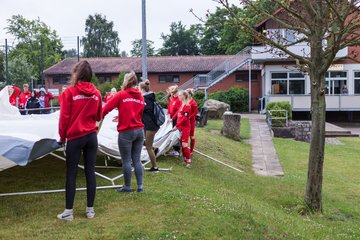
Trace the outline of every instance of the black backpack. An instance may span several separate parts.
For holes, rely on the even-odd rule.
[[[159,127],[164,123],[166,118],[165,115],[165,114],[161,106],[156,102],[152,103],[154,104],[153,112],[154,118],[154,123]]]

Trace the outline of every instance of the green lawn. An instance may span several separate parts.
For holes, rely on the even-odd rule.
[[[243,141],[235,141],[225,138],[212,130],[221,130],[221,121],[209,121],[209,126],[197,130],[197,149],[211,156],[244,170],[244,173],[239,173],[195,154],[193,169],[184,169],[180,160],[169,157],[159,158],[160,167],[173,167],[173,172],[145,173],[145,193],[120,194],[111,189],[98,191],[95,205],[96,217],[90,221],[84,217],[85,201],[85,192],[78,192],[75,201],[75,218],[73,222],[62,222],[56,219],[56,214],[63,210],[64,202],[64,194],[60,193],[26,196],[0,197],[0,239],[360,239],[360,211],[359,200],[360,138],[340,139],[345,145],[338,146],[326,146],[324,189],[324,214],[308,215],[301,214],[303,207],[302,200],[305,187],[307,166],[308,144],[290,140],[278,139],[274,141],[286,175],[281,178],[258,177],[251,172],[251,147]],[[26,167],[16,167],[0,173],[0,192],[63,188],[64,183],[65,163],[50,157],[32,163]],[[242,139],[249,139],[249,122],[242,119]],[[83,172],[79,171],[79,187],[84,185]],[[119,170],[102,170],[111,175],[116,175]],[[105,183],[99,179],[98,184]]]

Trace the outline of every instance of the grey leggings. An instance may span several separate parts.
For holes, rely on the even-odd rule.
[[[122,165],[124,177],[124,183],[125,187],[131,187],[131,180],[132,170],[131,163],[133,163],[136,178],[138,186],[142,186],[143,182],[143,167],[141,163],[141,151],[143,146],[144,140],[144,134],[143,129],[138,129],[136,130],[132,130],[125,132],[120,132],[118,136],[118,140],[119,150],[121,155],[122,161]]]

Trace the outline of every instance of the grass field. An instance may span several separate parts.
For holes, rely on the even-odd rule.
[[[359,175],[360,163],[360,138],[340,139],[345,145],[326,147],[324,187],[323,192],[324,214],[306,215],[302,214],[303,206],[302,200],[305,187],[307,166],[308,144],[285,139],[273,139],[286,175],[281,178],[258,177],[251,172],[251,146],[242,141],[249,138],[249,122],[243,118],[241,141],[233,141],[224,137],[211,130],[220,130],[222,125],[221,121],[210,121],[206,128],[197,129],[197,146],[199,150],[245,171],[241,174],[198,155],[194,155],[194,169],[184,169],[180,159],[168,157],[162,157],[158,160],[161,167],[173,167],[173,172],[145,173],[145,193],[120,194],[111,189],[98,191],[95,205],[96,217],[89,221],[84,215],[86,197],[84,192],[78,192],[75,201],[75,218],[73,222],[62,222],[56,219],[56,215],[64,209],[64,193],[24,196],[0,197],[0,239],[360,239]],[[65,163],[48,156],[25,167],[16,167],[0,173],[0,192],[22,191],[63,188],[64,183]],[[84,187],[84,174],[79,170],[78,185]],[[111,175],[117,175],[118,170],[101,170]],[[98,184],[107,184],[99,179]]]

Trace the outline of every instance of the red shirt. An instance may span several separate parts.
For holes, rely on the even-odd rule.
[[[9,101],[12,106],[16,106],[16,99],[19,95],[21,90],[17,87],[16,86],[12,86],[14,90],[14,91],[10,97],[9,95]]]
[[[98,91],[92,83],[86,82],[79,82],[74,86],[68,87],[61,95],[60,115],[59,124],[59,129],[60,141],[64,142],[66,139],[70,140],[78,138],[97,131],[96,121],[100,121],[102,118],[101,114],[102,112],[102,100],[100,92]]]
[[[177,122],[176,127],[181,130],[182,129],[186,128],[190,128],[190,120],[191,106],[188,104],[183,104],[181,108],[179,110],[177,114]]]
[[[44,96],[44,106],[45,108],[49,108],[51,107],[50,102],[50,100],[54,99],[54,95],[50,92],[47,92]],[[37,98],[40,98],[41,96],[41,94],[39,93],[37,93]]]
[[[195,100],[193,99],[189,102],[190,108],[191,106],[190,118],[190,122],[194,123],[195,121],[196,123],[196,116],[198,113],[198,106]]]
[[[118,108],[118,123],[117,128],[118,132],[123,132],[127,131],[140,129],[144,127],[144,125],[142,121],[142,117],[145,104],[144,102],[144,98],[139,90],[134,88],[129,88],[119,92],[115,95],[107,102],[103,108],[103,116],[107,115],[111,111],[115,108]]]
[[[173,120],[176,119],[178,110],[181,108],[182,104],[183,103],[179,100],[178,96],[176,96],[171,98],[170,99],[170,100],[168,104],[168,114],[170,114],[170,115]]]
[[[24,109],[28,98],[31,96],[31,92],[29,91],[25,92],[22,92],[19,97],[19,107],[23,109],[23,107]]]

